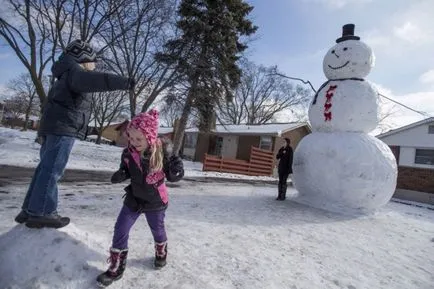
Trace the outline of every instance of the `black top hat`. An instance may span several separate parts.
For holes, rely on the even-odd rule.
[[[354,35],[355,25],[353,24],[347,24],[343,26],[342,31],[342,37],[338,38],[336,41],[336,43],[342,42],[348,40],[360,40],[360,37]]]

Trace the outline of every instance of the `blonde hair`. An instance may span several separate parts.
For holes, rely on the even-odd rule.
[[[163,161],[164,157],[163,146],[161,140],[158,138],[156,142],[151,146],[150,151],[151,149],[151,154],[149,164],[151,172],[152,171],[161,171],[163,168]]]
[[[93,71],[95,68],[95,63],[93,62],[86,62],[84,63],[80,63],[80,66],[84,69],[88,71]]]

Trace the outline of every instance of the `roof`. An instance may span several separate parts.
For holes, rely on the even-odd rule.
[[[96,135],[89,135],[88,134],[87,139],[92,139],[96,140],[98,136]],[[104,141],[111,142],[112,140],[105,138],[101,136],[101,140]]]
[[[280,136],[284,133],[304,126],[310,126],[305,122],[293,122],[291,123],[278,123],[255,125],[248,125],[244,124],[236,125],[217,125],[215,129],[210,132],[218,134],[225,134],[248,135],[263,135]],[[198,128],[188,128],[185,132],[189,133],[199,132]]]
[[[434,117],[430,117],[430,118],[425,119],[408,125],[391,130],[382,134],[377,135],[376,137],[381,139],[381,138],[389,136],[406,130],[423,125],[433,122],[434,122]]]
[[[173,132],[173,127],[159,127],[158,132],[158,134],[168,134]]]

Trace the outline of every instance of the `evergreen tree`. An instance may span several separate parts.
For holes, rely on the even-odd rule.
[[[241,38],[252,34],[258,29],[247,17],[253,7],[241,0],[182,0],[178,10],[179,19],[177,25],[181,32],[179,38],[168,41],[165,46],[170,53],[161,53],[156,56],[157,60],[168,65],[174,65],[179,73],[184,77],[184,81],[188,84],[187,96],[181,117],[175,133],[174,146],[174,153],[178,154],[188,118],[192,108],[196,108],[200,116],[199,129],[204,132],[208,132],[211,128],[215,114],[215,107],[221,102],[232,98],[231,92],[239,83],[241,71],[237,64],[240,55],[247,47]]]

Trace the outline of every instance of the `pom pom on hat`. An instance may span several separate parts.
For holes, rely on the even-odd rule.
[[[150,146],[154,145],[156,142],[158,137],[159,119],[159,112],[155,109],[151,109],[150,111],[141,113],[135,116],[128,125],[128,129],[133,128],[138,130],[143,133],[147,141]]]

